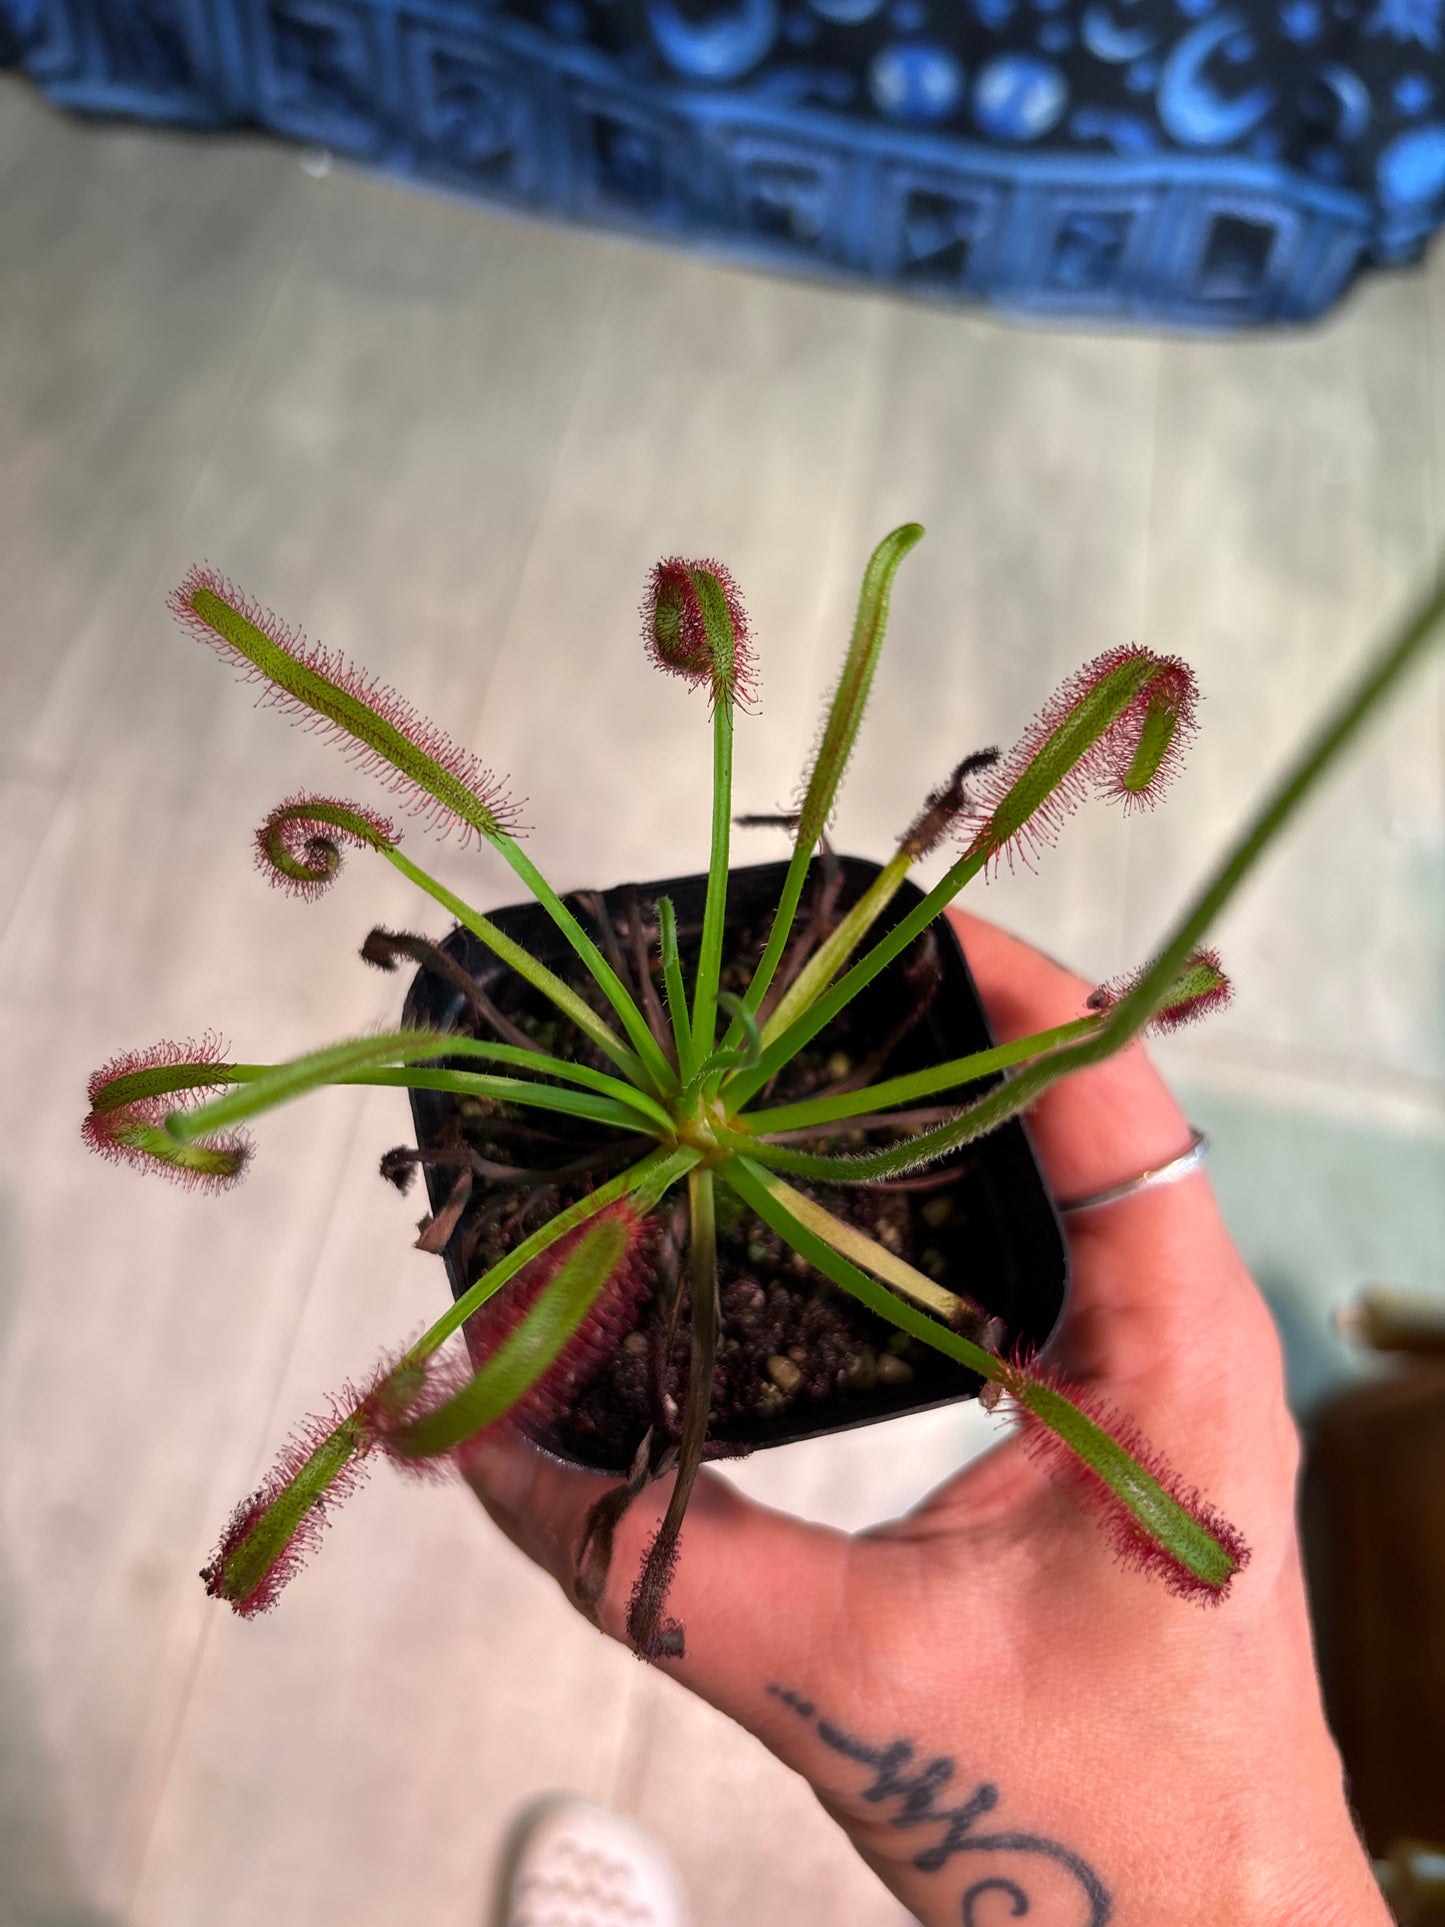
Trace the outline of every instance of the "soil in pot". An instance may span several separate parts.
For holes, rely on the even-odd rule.
[[[979,1377],[884,1323],[813,1270],[722,1186],[718,1192],[718,1255],[721,1320],[707,1456],[720,1457],[866,1423],[977,1394]],[[996,1320],[989,1343],[1045,1342],[1062,1311],[1068,1267],[1063,1234],[1023,1127],[1015,1122],[933,1169],[887,1185],[797,1186],[940,1282],[971,1296]],[[413,1113],[434,1214],[454,1202],[443,1252],[454,1296],[540,1223],[642,1154],[647,1147],[582,1120],[526,1113],[489,1101],[414,1090]],[[989,1045],[988,1026],[952,926],[939,919],[785,1069],[759,1103],[779,1103],[888,1078]],[[538,1444],[581,1466],[622,1475],[650,1426],[655,1448],[677,1439],[686,1383],[690,1323],[685,1299],[675,1302],[686,1253],[686,1203],[668,1199],[657,1213],[657,1286],[631,1331],[575,1386],[570,1407],[535,1433]],[[451,968],[422,967],[410,989],[403,1020],[495,1036],[498,1018],[550,1054],[610,1071],[612,1065],[538,994],[460,928],[442,946]],[[575,895],[567,902],[626,982],[642,986],[663,1027],[654,900],[672,898],[688,981],[700,938],[705,876]],[[744,990],[766,939],[786,865],[734,870],[730,883],[723,989]],[[607,1016],[606,1004],[544,912],[529,903],[491,916]],[[814,862],[797,929],[825,927],[863,893],[878,867],[855,858]],[[808,1138],[809,1147],[837,1151],[885,1142],[901,1132],[839,1128],[836,1136]],[[878,927],[885,930],[919,900],[906,883]],[[455,1216],[456,1174],[472,1162],[471,1194]]]

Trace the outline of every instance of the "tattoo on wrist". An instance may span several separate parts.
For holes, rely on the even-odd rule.
[[[1032,1833],[1012,1831],[976,1832],[977,1825],[999,1805],[1000,1791],[995,1783],[980,1780],[960,1803],[948,1806],[943,1799],[958,1771],[954,1759],[942,1754],[919,1762],[914,1742],[904,1738],[875,1746],[824,1718],[811,1700],[773,1683],[766,1691],[810,1725],[824,1745],[842,1757],[870,1769],[874,1776],[860,1796],[871,1805],[891,1806],[886,1823],[896,1829],[942,1828],[935,1839],[913,1856],[911,1864],[920,1873],[938,1873],[957,1855],[972,1854],[1039,1856],[1061,1870],[1089,1910],[1078,1916],[1079,1927],[1107,1927],[1114,1914],[1113,1901],[1100,1879],[1084,1859],[1059,1842]],[[986,1894],[996,1894],[1009,1901],[1008,1915],[1020,1916],[1031,1911],[1031,1899],[1022,1882],[1006,1873],[992,1874],[966,1887],[961,1902],[963,1927],[984,1927],[977,1907]]]

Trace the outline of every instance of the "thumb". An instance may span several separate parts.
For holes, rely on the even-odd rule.
[[[776,1700],[767,1695],[770,1684],[805,1685],[835,1646],[836,1622],[846,1595],[844,1571],[853,1546],[847,1535],[797,1520],[745,1498],[725,1481],[704,1471],[697,1479],[685,1517],[666,1613],[683,1626],[684,1654],[660,1662],[666,1671],[739,1722],[760,1733],[775,1724]],[[575,1606],[578,1551],[589,1511],[598,1499],[619,1485],[560,1464],[513,1433],[500,1431],[466,1455],[464,1474],[493,1520],[526,1555],[552,1575]],[[617,1527],[606,1587],[591,1614],[604,1631],[625,1644],[630,1596],[672,1490],[672,1476],[646,1486]]]

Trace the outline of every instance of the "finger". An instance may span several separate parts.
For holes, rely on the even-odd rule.
[[[1044,1358],[1092,1377],[1128,1382],[1187,1361],[1193,1372],[1210,1369],[1224,1331],[1235,1332],[1268,1371],[1278,1369],[1278,1346],[1271,1320],[1228,1239],[1203,1172],[1197,1171],[1177,1183],[1143,1189],[1106,1207],[1065,1216],[1073,1275],[1066,1314]],[[1041,1095],[1025,1116],[1047,1179],[1057,1199],[1085,1196],[1163,1164],[1188,1149],[1192,1128],[1141,1045],[1136,1044],[1103,1063],[1071,1075]],[[1002,1042],[1082,1016],[1091,985],[1020,940],[975,917],[950,911],[992,1024]]]
[[[780,1681],[805,1690],[839,1649],[844,1572],[852,1553],[846,1536],[778,1514],[744,1497],[724,1481],[703,1471],[690,1498],[667,1613],[682,1624],[686,1649],[681,1659],[661,1661],[668,1673],[764,1737],[780,1720],[767,1686]],[[547,1457],[513,1432],[501,1430],[467,1454],[464,1474],[493,1519],[521,1550],[555,1579],[574,1604],[577,1553],[588,1512],[609,1484]],[[645,1488],[618,1526],[608,1582],[595,1616],[604,1631],[625,1643],[628,1603],[651,1538],[666,1508],[673,1481],[669,1477]]]
[[[1064,1316],[1039,1359],[1091,1384],[1170,1463],[1177,1464],[1261,1546],[1279,1515],[1278,1494],[1291,1489],[1297,1446],[1284,1398],[1282,1353],[1272,1317],[1226,1233],[1205,1176],[1198,1169],[1178,1182],[1139,1190],[1102,1208],[1064,1215],[1072,1270]],[[1068,1078],[1043,1093],[1025,1117],[1054,1196],[1066,1200],[1100,1190],[1166,1162],[1191,1144],[1191,1127],[1140,1044]],[[1080,1017],[1092,985],[1028,945],[976,917],[950,911],[994,1030],[1002,1042]],[[930,1537],[989,1512],[991,1483],[1013,1503],[1020,1484],[1045,1475],[1005,1448],[945,1484],[900,1529]]]
[[[1052,1189],[1060,1199],[1087,1195],[1168,1160],[1188,1147],[1192,1131],[1178,1104],[1138,1043],[1100,1065],[1075,1074],[1047,1091],[1029,1112],[1029,1124]],[[988,922],[959,911],[949,911],[997,1037],[1001,1043],[1088,1015],[1086,1001],[1095,986]]]

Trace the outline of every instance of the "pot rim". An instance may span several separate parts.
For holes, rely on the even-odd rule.
[[[782,1419],[803,1414],[796,1410],[757,1423],[772,1430],[746,1444],[733,1438],[709,1440],[705,1457],[714,1461],[941,1408],[976,1396],[984,1381],[976,1374],[948,1360],[958,1381],[957,1387],[908,1401],[897,1396],[908,1387],[897,1387],[885,1410],[842,1411],[813,1408],[819,1422],[782,1428]],[[972,1147],[981,1157],[998,1159],[1001,1145],[1023,1146],[1008,1154],[1023,1172],[1031,1174],[1031,1217],[1042,1226],[1057,1254],[1057,1305],[1046,1331],[1028,1333],[1042,1348],[1062,1320],[1069,1298],[1070,1253],[1061,1218],[1024,1121],[1016,1118]],[[622,883],[594,890],[610,908],[624,892],[635,892],[640,903],[706,889],[707,875],[701,872],[640,883]],[[930,928],[944,926],[943,953],[970,998],[985,1041],[994,1041],[956,926],[942,914]],[[489,919],[507,931],[509,922],[535,922],[539,929],[554,934],[559,956],[576,963],[542,907],[529,899],[486,912]],[[614,1480],[626,1474],[627,1466],[602,1467],[573,1457],[529,1430],[528,1441],[551,1462]],[[443,1113],[456,1102],[446,1094],[414,1090],[409,1092],[414,1127],[419,1147],[427,1135],[423,1122],[429,1113]],[[779,885],[788,865],[783,861],[730,867],[729,923],[734,904],[733,885],[772,877]],[[434,995],[445,987],[422,966],[409,984],[402,1022],[422,1021],[413,1013],[430,986]],[[923,895],[916,884],[906,878],[877,928],[884,930]],[[454,1298],[468,1283],[454,1250],[461,1233],[460,1224],[442,1254]],[[457,952],[475,951],[483,961],[492,955],[460,924],[442,940],[442,948]],[[835,860],[857,875],[860,891],[883,867],[870,859],[838,855]],[[433,1211],[443,1203],[441,1174],[426,1166],[423,1173]],[[564,894],[576,913],[587,915],[577,896],[595,893],[586,885]],[[452,1016],[462,1007],[460,992],[447,992]],[[884,984],[903,961],[899,958],[877,980]],[[853,1395],[859,1404],[874,1402],[872,1391]],[[1016,1341],[1020,1325],[1010,1320],[1009,1337]],[[974,1181],[972,1172],[960,1175],[960,1184]],[[494,959],[497,973],[506,973],[507,966]],[[470,959],[457,957],[468,968]]]

